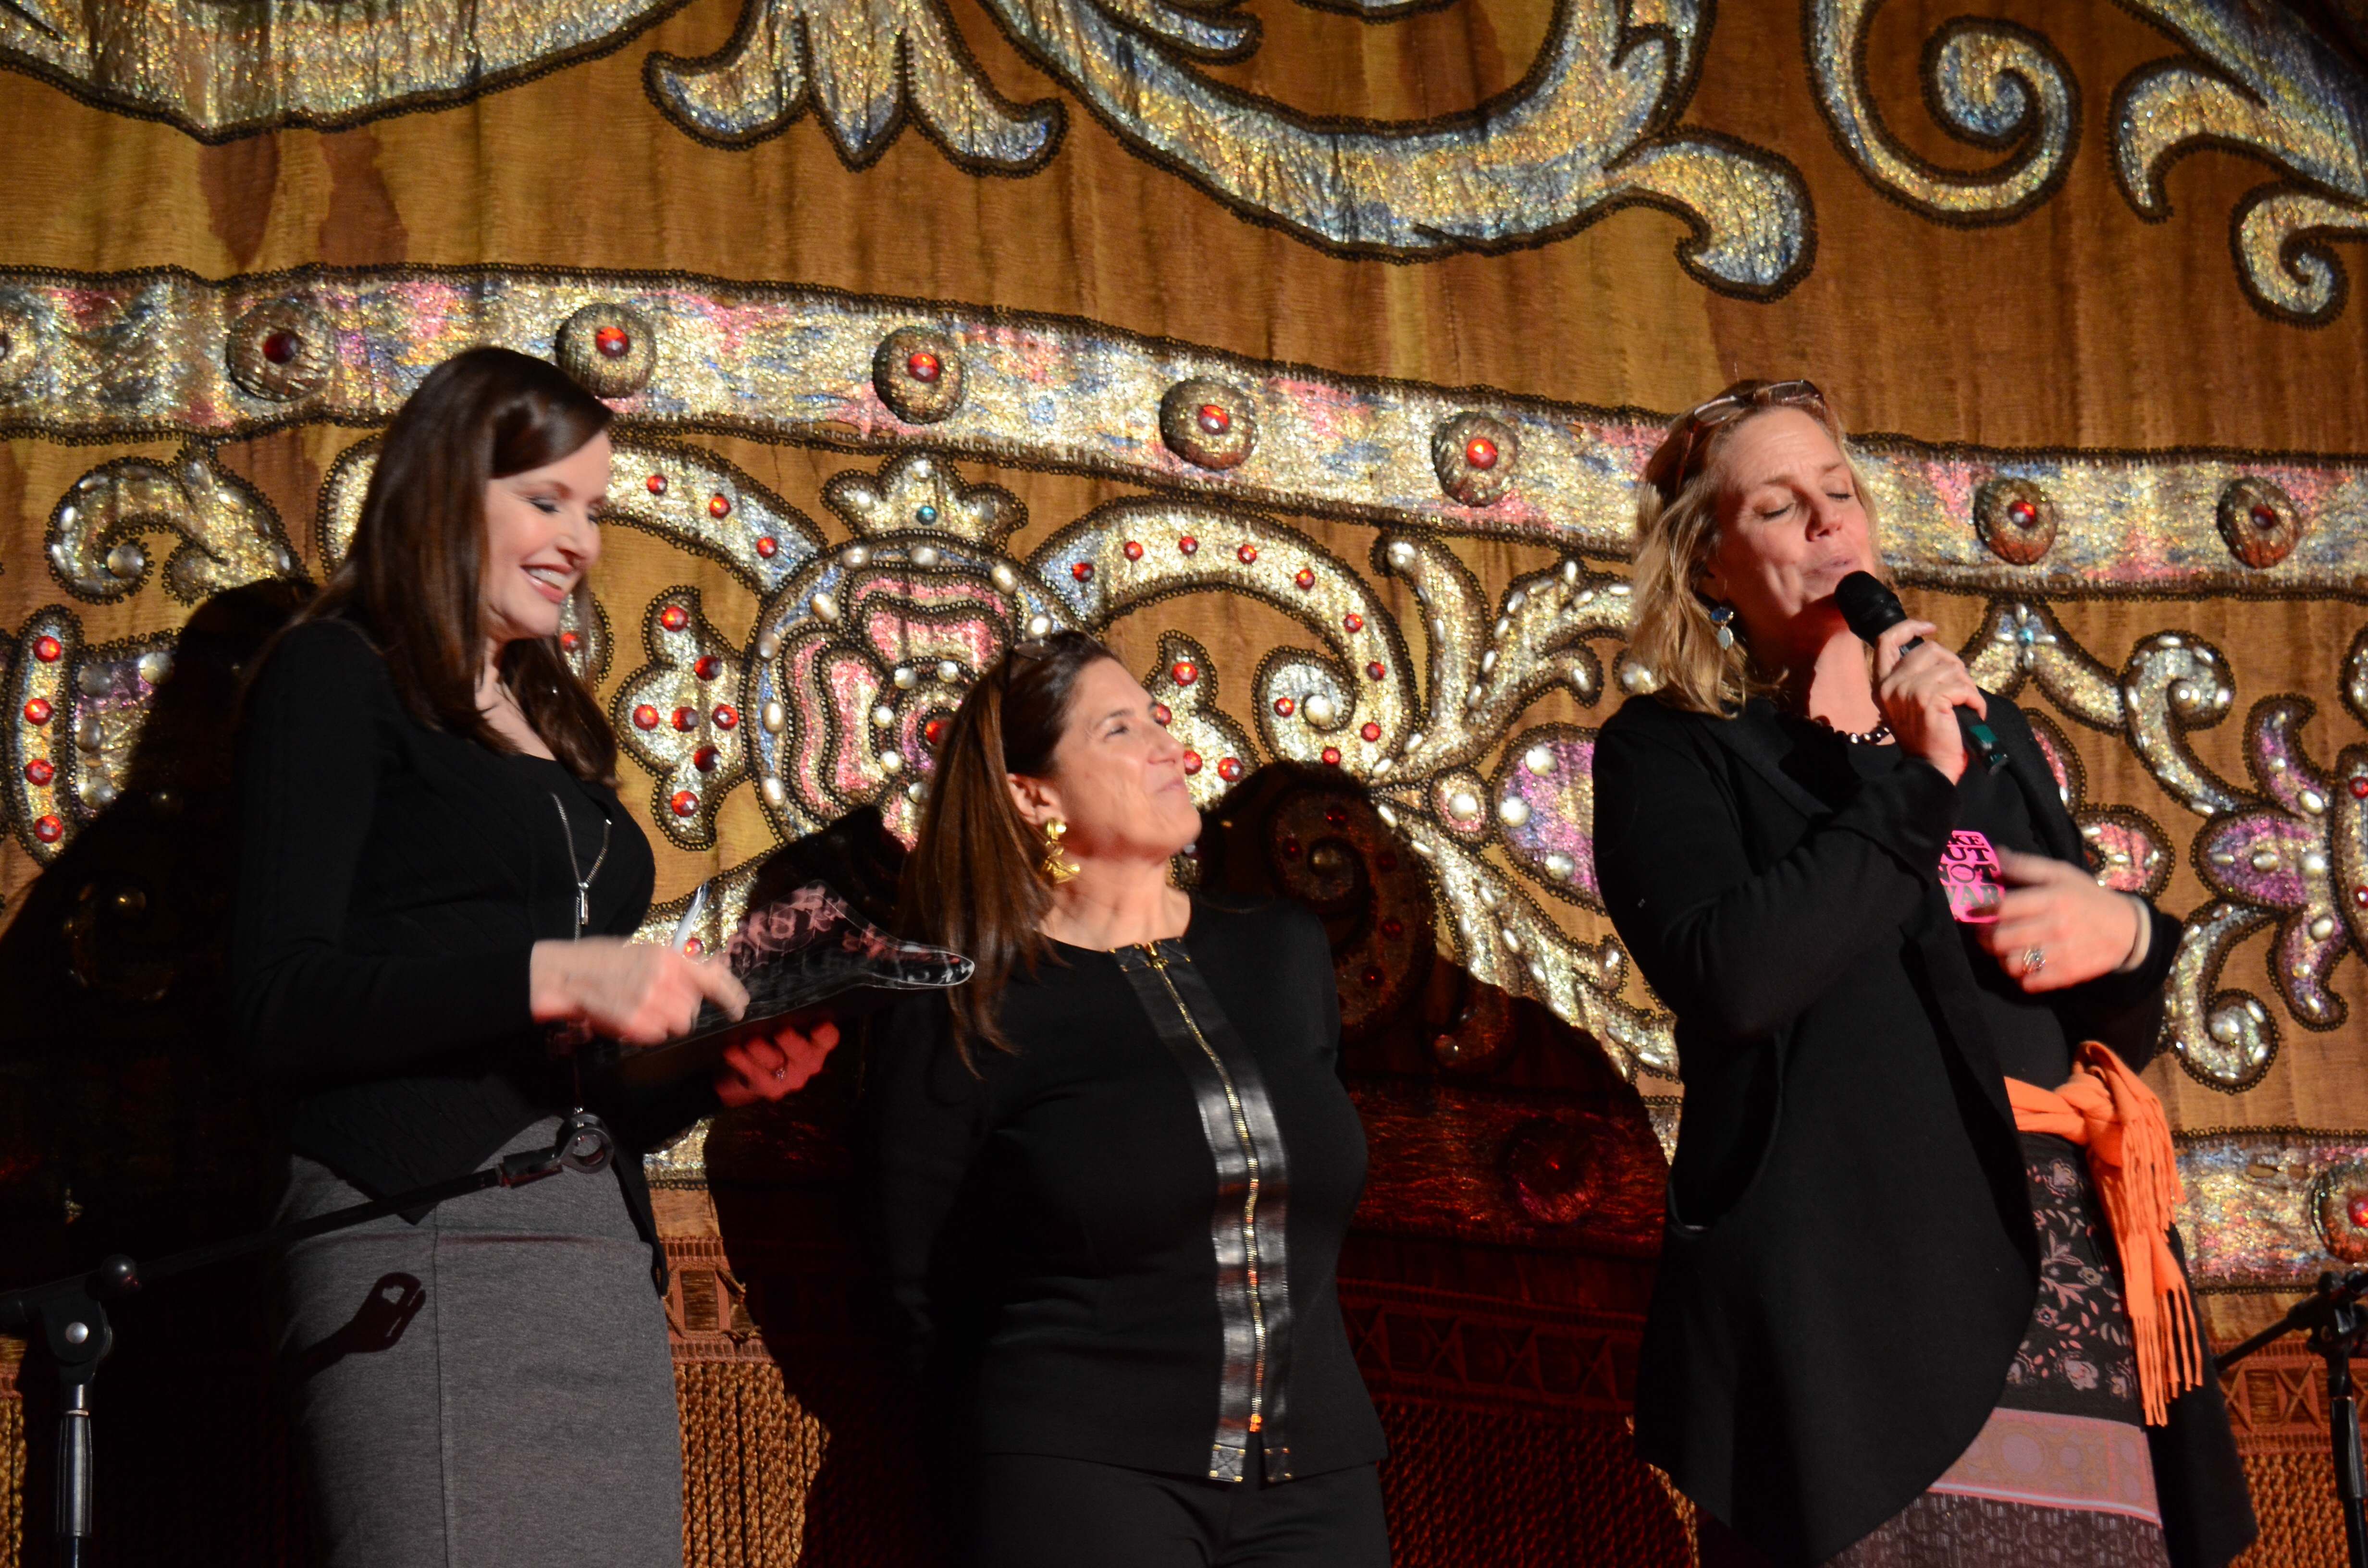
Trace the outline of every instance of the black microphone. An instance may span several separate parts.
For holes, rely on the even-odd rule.
[[[1886,631],[1908,618],[1896,594],[1873,574],[1861,571],[1850,574],[1836,585],[1835,603],[1851,631],[1872,647]],[[1992,731],[1967,706],[1957,705],[1956,712],[1970,749],[1979,756],[1987,771],[1997,772],[2007,765],[2008,756]],[[1909,639],[1899,650],[1903,655],[1924,641],[1919,635]]]

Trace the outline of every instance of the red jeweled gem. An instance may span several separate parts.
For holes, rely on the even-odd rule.
[[[1390,917],[1383,921],[1381,927],[1383,935],[1387,938],[1395,940],[1402,937],[1404,930],[1403,922],[1395,917]]]
[[[37,787],[48,786],[55,777],[55,769],[52,764],[45,758],[35,757],[24,766],[24,775],[28,783]]]
[[[710,516],[714,518],[720,519],[728,516],[732,509],[732,502],[727,496],[720,493],[712,494],[707,506]]]
[[[1366,672],[1371,679],[1377,681],[1383,680],[1386,675],[1386,666],[1379,661],[1372,661],[1366,665]]]
[[[34,828],[36,836],[44,844],[55,844],[62,838],[63,832],[63,824],[56,814],[45,814],[36,821]]]
[[[1155,702],[1152,708],[1152,714],[1156,722],[1164,727],[1170,724],[1173,713],[1167,704]]]
[[[1367,743],[1376,743],[1381,739],[1382,728],[1377,722],[1369,722],[1360,727],[1360,734]]]
[[[2266,532],[2276,528],[2280,522],[2279,515],[2273,507],[2265,503],[2255,505],[2250,510],[2250,517],[2256,528]]]
[[[2353,896],[2355,903],[2362,908],[2368,908],[2368,886],[2360,886],[2353,889]]]
[[[1194,536],[1186,535],[1178,538],[1178,546],[1179,552],[1187,556],[1196,554],[1200,543]]]
[[[675,708],[671,719],[672,726],[677,733],[688,733],[697,728],[699,717],[697,710],[687,706]]]
[[[670,631],[680,631],[688,625],[689,618],[688,610],[678,605],[668,605],[660,612],[659,622],[664,629]]]
[[[55,663],[62,657],[63,650],[62,642],[54,636],[44,635],[36,640],[34,650],[37,659],[44,663]]]
[[[722,672],[722,662],[719,655],[708,654],[700,656],[695,663],[694,671],[699,679],[712,680]]]
[[[1229,413],[1222,406],[1213,403],[1201,404],[1197,412],[1197,423],[1205,433],[1214,436],[1224,435],[1230,429],[1231,420]]]
[[[1092,577],[1094,569],[1090,562],[1080,561],[1073,563],[1071,573],[1074,579],[1080,584],[1087,582]]]
[[[266,359],[274,365],[285,366],[294,361],[302,349],[302,339],[294,330],[281,328],[268,335],[261,344],[261,350]]]
[[[648,493],[655,496],[662,496],[666,493],[668,483],[666,474],[654,472],[647,477],[645,483]]]
[[[1326,824],[1336,828],[1344,826],[1348,821],[1348,812],[1344,806],[1336,803],[1326,807],[1324,814]]]
[[[1338,766],[1341,760],[1341,755],[1337,747],[1326,746],[1320,754],[1321,761],[1326,766]]]
[[[2008,517],[2019,527],[2029,528],[2036,521],[2038,510],[2034,504],[2027,499],[2019,499],[2010,503],[2007,508]]]
[[[1385,971],[1378,965],[1368,965],[1362,971],[1361,977],[1364,984],[1369,988],[1379,988],[1386,979]]]
[[[2349,781],[2350,790],[2356,799],[2368,799],[2368,776],[2354,776]]]
[[[683,950],[689,956],[696,958],[703,955],[705,950],[703,941],[696,936],[686,937]]]
[[[1276,699],[1273,703],[1273,710],[1278,716],[1287,718],[1292,716],[1296,710],[1295,700],[1287,695]]]
[[[1237,559],[1244,564],[1253,564],[1258,558],[1258,551],[1253,544],[1244,543],[1236,549]]]
[[[594,347],[603,357],[619,359],[630,352],[632,346],[630,335],[620,326],[612,324],[598,328],[594,335]]]
[[[932,747],[939,744],[944,733],[946,722],[943,718],[931,718],[923,725],[922,733],[925,743]]]
[[[574,652],[579,647],[581,641],[580,634],[573,631],[562,631],[559,639],[560,646],[564,652]]]
[[[1195,775],[1201,770],[1203,764],[1201,755],[1196,751],[1188,749],[1182,755],[1182,765],[1184,772],[1189,775]]]
[[[695,814],[699,806],[699,797],[693,790],[683,790],[676,792],[670,799],[670,808],[676,815],[686,817]]]
[[[645,731],[655,730],[662,721],[662,715],[654,705],[643,704],[636,707],[632,714],[632,722],[637,728]]]
[[[1361,632],[1365,624],[1362,616],[1352,611],[1344,615],[1343,623],[1345,630],[1351,633]]]
[[[1316,578],[1312,568],[1303,567],[1294,574],[1293,581],[1296,586],[1303,591],[1310,590],[1315,585]]]
[[[1178,661],[1171,667],[1171,677],[1178,686],[1190,686],[1197,682],[1200,673],[1196,665],[1190,661]]]
[[[695,767],[701,772],[712,772],[720,761],[720,752],[715,746],[701,746],[695,752],[693,759]]]
[[[1498,460],[1498,450],[1495,442],[1487,437],[1475,436],[1467,441],[1464,453],[1467,464],[1475,469],[1486,471],[1493,468]]]
[[[2348,1205],[2348,1216],[2354,1226],[2368,1230],[2368,1191],[2352,1194]]]
[[[939,381],[942,373],[942,363],[938,356],[925,350],[916,350],[909,355],[905,363],[906,371],[914,380],[926,383],[933,383]]]
[[[40,698],[34,698],[25,704],[22,712],[27,722],[37,726],[46,724],[52,716],[53,710],[51,702]]]
[[[1141,560],[1144,552],[1143,545],[1138,540],[1129,540],[1122,544],[1122,552],[1128,561],[1136,562]]]
[[[774,536],[761,536],[754,541],[755,551],[763,559],[770,559],[779,552],[779,541]]]
[[[1221,778],[1228,782],[1237,781],[1243,773],[1242,764],[1237,758],[1228,756],[1220,759],[1217,769]]]
[[[728,731],[735,728],[740,719],[736,709],[728,704],[718,704],[712,709],[711,716],[715,727]]]

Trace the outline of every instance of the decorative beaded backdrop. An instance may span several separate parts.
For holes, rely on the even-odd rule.
[[[13,175],[0,259],[0,1258],[68,1262],[136,1234],[215,1234],[256,1196],[252,1110],[213,1061],[228,689],[247,635],[342,554],[384,423],[430,366],[482,341],[552,356],[617,408],[617,461],[595,613],[566,636],[623,741],[624,792],[660,849],[658,930],[716,877],[701,939],[719,940],[770,849],[867,802],[909,835],[944,719],[1005,644],[1057,625],[1105,635],[1164,705],[1211,829],[1184,877],[1307,898],[1329,923],[1374,1177],[1342,1271],[1353,1337],[1398,1449],[1385,1476],[1402,1562],[1691,1562],[1693,1516],[1627,1454],[1622,1426],[1679,1094],[1668,1021],[1610,930],[1592,869],[1590,760],[1596,729],[1645,675],[1626,655],[1631,483],[1666,419],[1740,374],[1815,377],[1852,424],[1907,597],[2032,718],[2105,879],[2185,918],[2157,1084],[2180,1127],[2192,1261],[2222,1341],[2265,1324],[2322,1269],[2368,1259],[2368,330],[2350,286],[2368,222],[2368,12],[2360,0],[1731,4],[1692,0],[0,0],[0,122]],[[933,1562],[844,1213],[853,1048],[816,1089],[779,1109],[721,1118],[652,1160],[674,1253],[693,1562]],[[2301,1365],[2264,1360],[2231,1383],[2268,1529],[2253,1562],[2325,1561]],[[101,1381],[136,1412],[138,1376],[251,1411],[264,1380],[242,1316]],[[0,1563],[45,1528],[40,1446],[0,1401]],[[289,1487],[247,1477],[176,1495],[300,1561]],[[189,1532],[115,1491],[123,1551],[172,1562]]]

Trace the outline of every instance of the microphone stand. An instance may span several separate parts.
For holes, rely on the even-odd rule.
[[[2368,1568],[2368,1473],[2363,1473],[2362,1433],[2350,1359],[2368,1347],[2368,1271],[2354,1271],[2345,1276],[2322,1272],[2315,1294],[2295,1304],[2280,1322],[2244,1341],[2218,1359],[2223,1370],[2291,1332],[2307,1332],[2309,1346],[2325,1359],[2336,1493],[2343,1513],[2350,1568]]]
[[[280,1247],[400,1212],[427,1209],[481,1189],[523,1186],[565,1170],[592,1175],[607,1168],[614,1156],[614,1139],[599,1117],[578,1108],[564,1117],[551,1148],[518,1152],[483,1170],[278,1227],[183,1251],[142,1265],[121,1254],[108,1256],[91,1271],[0,1295],[0,1333],[38,1324],[40,1338],[57,1368],[62,1395],[57,1437],[56,1560],[62,1568],[85,1568],[94,1513],[94,1447],[90,1387],[115,1338],[104,1303],[134,1294],[153,1282],[260,1251]]]

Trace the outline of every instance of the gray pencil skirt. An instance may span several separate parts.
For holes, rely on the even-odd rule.
[[[681,1568],[681,1446],[666,1324],[616,1176],[564,1173],[519,1188],[487,1190],[443,1204],[415,1227],[395,1216],[291,1247],[281,1265],[277,1340],[324,1568]],[[279,1218],[295,1221],[366,1199],[323,1165],[297,1156]],[[522,1131],[501,1153],[550,1144],[556,1119]]]

